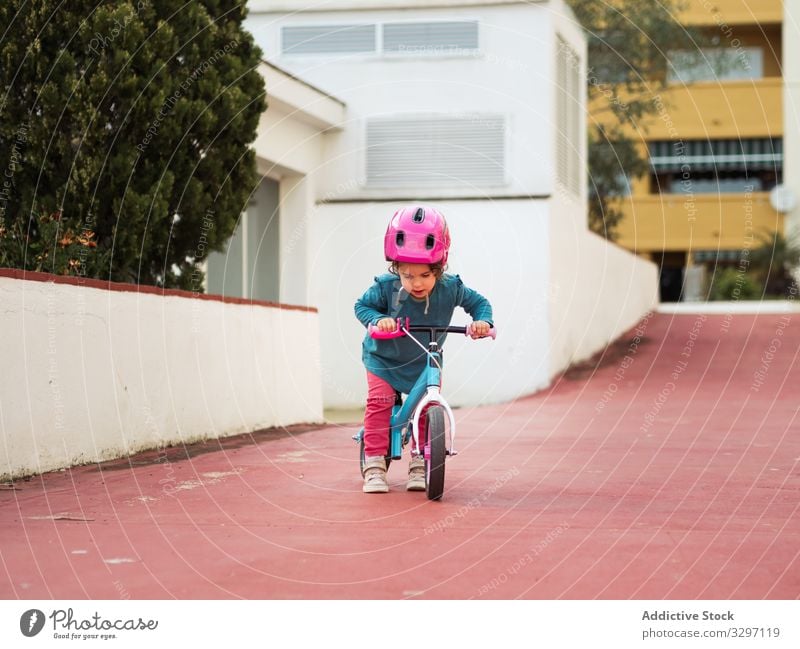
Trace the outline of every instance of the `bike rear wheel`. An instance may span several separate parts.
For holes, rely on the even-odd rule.
[[[426,446],[430,447],[425,460],[426,494],[429,500],[440,500],[443,494],[444,488],[446,452],[445,423],[445,416],[444,409],[440,406],[431,406],[426,412]]]

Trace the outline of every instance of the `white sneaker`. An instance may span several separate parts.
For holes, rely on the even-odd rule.
[[[409,463],[408,480],[406,487],[407,491],[423,491],[426,489],[425,474],[425,466],[423,457],[416,456],[411,459]]]
[[[386,476],[386,463],[384,457],[379,456],[375,457],[366,457],[363,471],[364,479],[364,483],[362,489],[364,493],[387,493],[389,488]]]

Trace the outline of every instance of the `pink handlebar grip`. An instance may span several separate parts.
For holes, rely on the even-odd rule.
[[[379,330],[375,325],[371,324],[368,325],[368,332],[371,338],[380,340],[385,339],[391,339],[401,337],[405,335],[401,328],[401,319],[398,319],[395,330],[391,332],[384,332]]]

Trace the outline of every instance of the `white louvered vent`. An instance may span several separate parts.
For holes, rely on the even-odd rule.
[[[366,181],[369,187],[462,187],[503,185],[505,181],[505,119],[502,115],[491,114],[470,116],[421,116],[397,118],[374,118],[367,123]]]
[[[409,53],[436,54],[463,53],[472,52],[478,49],[478,21],[442,21],[434,22],[387,23],[383,27],[383,51],[389,53]]]
[[[581,189],[582,175],[580,165],[580,128],[582,91],[580,85],[580,60],[577,54],[562,37],[557,36],[556,68],[556,177],[558,182],[571,193],[578,195]]]
[[[282,39],[282,53],[287,54],[335,54],[372,53],[376,51],[376,25],[309,25],[307,26],[291,26],[283,27],[281,31]]]

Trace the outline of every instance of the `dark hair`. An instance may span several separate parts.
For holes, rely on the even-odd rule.
[[[439,262],[435,262],[437,263],[428,264],[430,271],[433,272],[437,280],[441,278],[445,271],[447,270],[447,266]],[[398,268],[400,264],[409,263],[413,262],[404,262],[392,261],[388,269],[391,274],[399,275]]]

